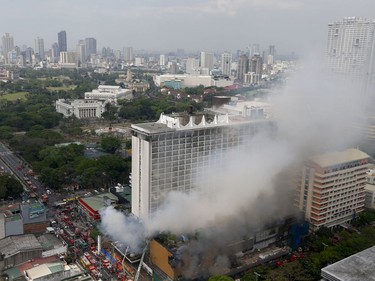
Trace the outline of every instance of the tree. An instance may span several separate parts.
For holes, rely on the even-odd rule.
[[[224,275],[215,275],[217,276],[213,276],[208,279],[208,281],[234,281],[234,279],[228,276]]]
[[[115,137],[110,137],[110,136],[108,137],[103,137],[101,142],[101,146],[103,150],[109,153],[114,154],[121,146],[121,140]]]

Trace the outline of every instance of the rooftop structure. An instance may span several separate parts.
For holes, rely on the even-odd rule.
[[[170,86],[178,83],[179,87],[177,88],[191,87],[195,87],[201,85],[205,87],[215,86],[220,87],[225,87],[229,85],[233,85],[234,81],[229,79],[215,79],[209,75],[200,75],[178,74],[165,74],[159,75],[154,76],[154,81],[157,86],[161,87],[166,86]]]
[[[132,212],[142,219],[149,216],[159,208],[169,191],[177,191],[190,192],[198,182],[209,185],[209,178],[204,176],[205,172],[222,162],[228,150],[241,149],[245,150],[249,139],[259,132],[272,135],[276,134],[275,121],[260,108],[254,110],[244,111],[244,115],[215,114],[211,112],[191,113],[162,114],[157,122],[151,123],[133,124],[131,127],[132,135]]]
[[[109,206],[118,201],[118,199],[114,194],[110,193],[104,193],[93,196],[87,197],[80,197],[78,203],[79,201],[79,207],[86,215],[88,219],[93,220],[100,220],[100,216],[99,212],[100,210]]]
[[[374,281],[375,279],[375,267],[373,266],[375,262],[375,246],[355,254],[321,269],[322,281],[361,281],[359,280]]]

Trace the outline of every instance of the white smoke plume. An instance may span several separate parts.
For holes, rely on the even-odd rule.
[[[144,229],[138,228],[134,229],[124,216],[109,208],[102,212],[102,225],[116,240],[120,240],[137,249],[141,243],[136,240],[165,231],[177,234],[191,233],[197,230],[204,233],[201,237],[202,241],[196,249],[206,247],[214,242],[218,245],[233,241],[273,220],[280,218],[290,213],[293,208],[293,198],[290,194],[290,189],[280,180],[280,176],[288,167],[299,163],[312,154],[335,150],[341,150],[358,145],[362,135],[358,132],[359,124],[363,119],[362,105],[365,101],[359,90],[345,81],[334,78],[326,73],[317,60],[312,64],[306,65],[304,69],[292,76],[286,86],[270,96],[269,100],[273,105],[278,127],[278,138],[272,138],[262,135],[258,135],[248,141],[251,148],[247,154],[231,151],[226,156],[224,164],[217,165],[213,163],[212,168],[204,175],[210,178],[210,186],[198,184],[195,190],[189,194],[180,192],[169,192],[164,204],[150,220],[144,222]],[[143,235],[136,235],[142,231]]]

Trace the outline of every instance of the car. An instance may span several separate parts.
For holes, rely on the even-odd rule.
[[[84,255],[87,259],[91,258],[91,255],[87,252],[85,252]]]

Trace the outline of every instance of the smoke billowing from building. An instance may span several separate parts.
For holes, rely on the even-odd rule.
[[[202,255],[216,249],[212,256],[211,266],[205,267],[205,274],[211,274],[219,264],[228,264],[229,249],[226,245],[284,217],[293,212],[293,197],[292,190],[283,176],[285,171],[298,164],[310,155],[327,151],[344,149],[350,147],[357,146],[360,136],[357,130],[359,121],[362,117],[363,96],[353,87],[330,76],[317,66],[322,64],[316,63],[293,75],[284,88],[271,94],[268,98],[274,107],[278,128],[278,138],[260,135],[248,140],[251,149],[246,153],[235,151],[228,152],[224,162],[219,165],[212,164],[212,169],[205,171],[205,176],[210,178],[211,185],[198,185],[194,191],[188,194],[179,192],[170,192],[167,196],[164,204],[151,219],[144,221],[143,227],[130,221],[122,215],[110,208],[102,212],[102,226],[113,238],[129,245],[135,250],[139,249],[140,240],[161,232],[170,232],[177,235],[198,232],[199,238],[180,251],[189,252],[191,258],[195,252],[199,257],[195,261],[202,263]],[[197,268],[193,257],[184,267],[183,274],[191,276],[191,268]]]

